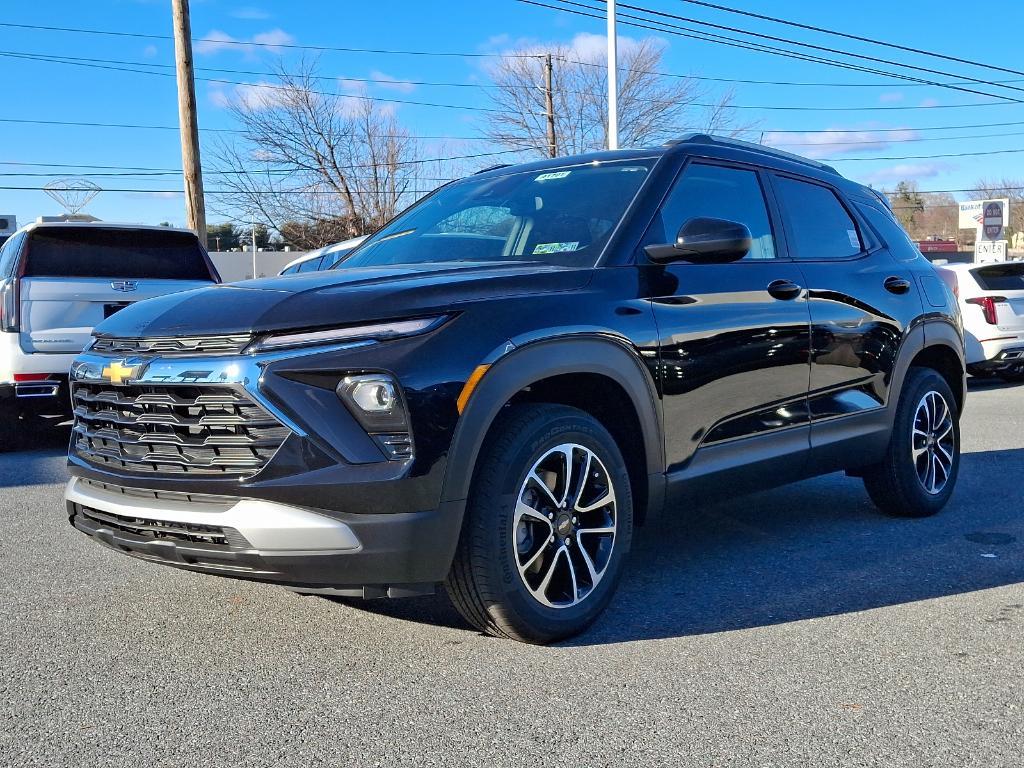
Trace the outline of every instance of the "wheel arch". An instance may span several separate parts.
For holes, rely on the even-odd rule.
[[[645,505],[656,513],[663,499],[664,465],[664,442],[662,438],[658,396],[652,379],[640,357],[627,342],[596,334],[536,341],[510,352],[489,368],[468,400],[457,424],[449,452],[442,492],[442,502],[448,504],[463,502],[469,495],[474,469],[488,432],[502,409],[519,398],[531,387],[540,385],[541,393],[559,391],[551,382],[577,376],[582,381],[605,381],[624,395],[632,409],[639,432],[637,447],[642,448],[643,459],[638,470],[631,471],[631,481],[640,483],[641,508]],[[587,407],[587,398],[593,394],[595,407],[600,401],[600,392],[588,390],[586,397],[567,398],[558,396],[525,398],[539,402],[552,401],[577,406],[594,415],[595,408]],[[619,445],[625,454],[628,447]]]

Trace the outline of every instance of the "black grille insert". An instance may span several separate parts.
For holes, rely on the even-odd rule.
[[[164,356],[206,354],[238,354],[252,341],[251,335],[221,335],[223,336],[148,338],[120,338],[100,337],[95,340],[91,349],[98,352],[129,355],[136,354],[160,354]]]
[[[74,383],[72,391],[75,421],[72,443],[77,454],[91,463],[136,473],[200,474],[226,477],[254,474],[267,463],[288,435],[288,429],[244,393],[227,386],[159,385],[131,385],[117,386],[101,383]]]
[[[77,513],[99,527],[111,529],[150,541],[161,540],[221,547],[249,547],[247,543],[235,529],[217,526],[154,520],[106,512],[83,506],[78,506]]]

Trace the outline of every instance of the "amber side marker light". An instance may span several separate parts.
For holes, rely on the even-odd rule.
[[[490,365],[484,364],[476,367],[467,380],[464,385],[457,400],[457,408],[460,415],[463,412],[467,404],[469,399],[482,378],[489,369]]]

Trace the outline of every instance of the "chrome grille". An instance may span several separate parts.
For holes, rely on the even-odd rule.
[[[158,353],[166,356],[204,354],[238,354],[252,341],[251,335],[223,335],[221,336],[192,337],[136,338],[122,338],[100,337],[95,340],[91,349],[98,352],[129,355],[135,354]]]
[[[162,385],[123,385],[76,382],[72,390],[75,422],[73,436],[73,446],[77,454],[91,463],[135,473],[201,474],[225,477],[249,475],[259,471],[275,453],[289,433],[273,416],[242,392],[226,386]]]

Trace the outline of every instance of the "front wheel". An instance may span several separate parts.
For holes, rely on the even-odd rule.
[[[948,502],[956,483],[960,458],[959,414],[956,400],[946,380],[933,369],[913,367],[908,373],[901,393],[885,460],[865,470],[864,483],[871,499],[880,510],[890,515],[904,517],[923,517],[935,514]]]
[[[541,644],[575,635],[591,624],[606,607],[616,588],[631,541],[633,521],[632,495],[626,465],[613,438],[597,420],[579,409],[549,404],[526,404],[508,407],[489,433],[478,463],[460,542],[446,586],[453,603],[470,623],[487,634]]]

